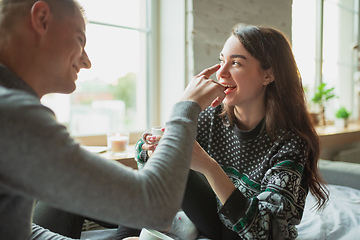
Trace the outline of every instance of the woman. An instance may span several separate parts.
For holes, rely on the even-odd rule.
[[[316,197],[318,210],[324,207],[328,197],[328,192],[320,175],[317,166],[319,155],[319,140],[308,113],[300,75],[289,43],[285,36],[276,29],[259,26],[248,26],[240,24],[234,28],[231,35],[225,43],[220,55],[221,68],[217,72],[217,78],[220,84],[226,87],[226,97],[220,106],[209,108],[199,115],[197,142],[194,146],[191,167],[194,171],[190,172],[182,208],[204,236],[213,239],[295,239],[297,235],[296,225],[300,223],[308,190]],[[138,144],[149,156],[154,147],[146,144]],[[205,176],[205,180],[198,172]]]

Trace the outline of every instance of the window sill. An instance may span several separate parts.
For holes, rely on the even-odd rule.
[[[348,127],[347,128],[341,127],[337,127],[334,125],[330,125],[318,127],[316,127],[316,129],[319,135],[322,147],[323,148],[336,146],[353,143],[359,141],[360,141],[360,124],[358,123],[350,123]]]
[[[107,141],[105,133],[104,135],[100,135],[82,136],[73,136],[81,145],[86,146],[107,146]],[[130,139],[129,143],[134,145],[142,136],[142,133],[144,132],[134,132],[130,133]]]

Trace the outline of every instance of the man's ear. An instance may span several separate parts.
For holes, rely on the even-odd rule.
[[[274,77],[273,73],[272,68],[268,68],[270,69],[265,70],[264,75],[264,81],[263,85],[267,85],[275,80]]]
[[[31,9],[31,22],[33,27],[35,31],[41,35],[42,35],[47,31],[49,22],[51,17],[51,14],[49,6],[46,2],[42,1],[38,1],[33,4],[33,5]]]

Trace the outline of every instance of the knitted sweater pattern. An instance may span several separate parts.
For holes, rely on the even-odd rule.
[[[222,110],[222,105],[215,108],[210,107],[200,114],[198,125],[198,132],[197,141],[208,154],[217,161],[237,188],[223,206],[218,199],[219,215],[224,224],[229,228],[235,231],[244,239],[295,239],[297,235],[296,225],[301,221],[308,189],[303,178],[303,170],[306,160],[307,147],[304,141],[292,131],[278,130],[278,134],[275,140],[271,140],[265,129],[265,123],[263,119],[252,131],[241,131],[236,126],[226,126],[219,115]]]

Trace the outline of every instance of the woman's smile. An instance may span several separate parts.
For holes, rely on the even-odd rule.
[[[220,84],[225,87],[225,89],[224,93],[227,94],[228,94],[234,91],[237,87],[238,86],[232,85],[224,84]]]

